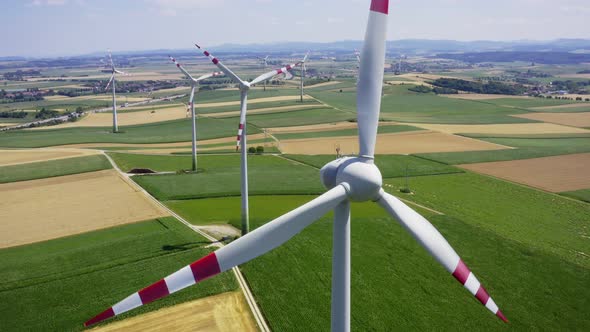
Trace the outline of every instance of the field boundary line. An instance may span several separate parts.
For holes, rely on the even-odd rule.
[[[138,191],[142,193],[158,206],[162,208],[179,221],[190,229],[214,243],[218,247],[223,247],[223,244],[213,237],[199,229],[197,226],[191,224],[183,218],[159,201],[140,186],[130,179],[128,175],[121,170],[105,151],[102,151],[113,167],[129,185],[133,187]],[[249,306],[257,324],[261,331],[266,332],[270,332],[270,329],[259,308],[245,279],[237,266],[232,269],[248,305]]]

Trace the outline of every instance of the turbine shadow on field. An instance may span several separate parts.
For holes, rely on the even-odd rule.
[[[207,245],[215,243],[216,242],[204,241],[199,241],[197,242],[191,242],[180,244],[164,245],[162,246],[162,250],[169,251],[184,251],[188,250],[193,249],[196,247],[201,247],[201,245]]]

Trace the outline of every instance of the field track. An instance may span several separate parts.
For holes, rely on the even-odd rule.
[[[4,184],[0,185],[0,221],[0,248],[32,243],[90,231],[169,215],[165,210],[154,204],[123,180],[114,169],[45,179]]]
[[[204,298],[169,307],[104,326],[91,330],[97,332],[124,331],[128,332],[153,331],[243,331],[258,331],[241,292],[230,292]]]
[[[94,155],[100,153],[96,151],[77,149],[56,149],[52,148],[50,149],[41,149],[19,150],[0,150],[0,166],[6,166],[13,165],[36,162],[52,160],[63,159],[88,155]]]
[[[383,134],[378,135],[376,150],[376,154],[406,154],[419,153],[442,152],[475,151],[509,149],[509,147],[454,135],[429,131],[412,131],[399,133]],[[358,153],[358,138],[355,136],[346,136],[342,137],[330,137],[306,139],[282,140],[279,147],[282,152],[288,154],[304,154],[308,155],[327,154],[335,154],[336,145],[340,145],[341,153],[346,154]]]
[[[512,116],[523,118],[558,124],[569,126],[580,127],[590,127],[590,112],[582,112],[578,113],[534,113],[514,115]],[[566,106],[571,106],[569,105],[563,105]],[[577,104],[573,104],[577,106]]]
[[[590,153],[568,155],[547,157],[519,160],[460,165],[458,166],[466,169],[538,188],[552,192],[557,192],[572,191],[590,188],[590,170],[587,165],[590,165]]]

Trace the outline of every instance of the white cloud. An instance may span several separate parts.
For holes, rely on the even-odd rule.
[[[36,6],[62,6],[66,4],[67,2],[67,0],[34,0],[26,5],[29,7]]]

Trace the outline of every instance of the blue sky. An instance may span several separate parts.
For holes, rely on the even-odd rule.
[[[3,41],[0,45],[0,56],[16,55],[35,56],[73,55],[101,51],[110,48],[116,51],[167,48],[190,48],[194,41],[210,46],[226,43],[261,43],[281,41],[332,41],[348,39],[362,39],[370,0],[117,0],[2,0],[0,4],[0,28],[3,33]],[[560,38],[590,38],[590,0],[397,0],[392,0],[390,6],[390,19],[388,39],[424,38],[430,39],[481,40],[518,40],[523,39],[546,40]]]

